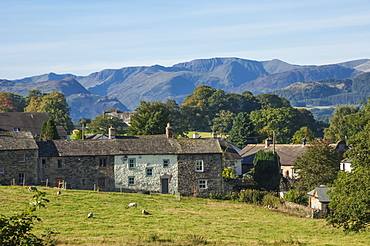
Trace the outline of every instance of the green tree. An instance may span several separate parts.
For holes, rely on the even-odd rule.
[[[341,105],[335,109],[333,117],[329,118],[330,124],[329,128],[324,129],[325,138],[332,139],[333,143],[334,142],[342,140],[345,141],[346,139],[351,137],[353,134],[353,128],[352,124],[348,124],[349,119],[350,121],[350,116],[356,115],[359,111],[360,110],[358,106],[348,105]]]
[[[0,91],[0,112],[23,112],[24,108],[26,107],[26,103],[24,98],[20,95],[11,93],[10,92]]]
[[[280,170],[281,170],[280,158],[276,152],[260,150],[256,154],[253,160],[254,168],[253,176],[258,185],[258,188],[262,189],[269,190],[277,191],[279,187],[281,176]]]
[[[43,122],[40,136],[39,141],[53,140],[57,140],[61,138],[59,136],[57,130],[57,129],[52,119],[50,119],[46,122]]]
[[[216,113],[216,117],[212,119],[214,131],[216,129],[219,127],[221,127],[223,132],[227,132],[230,130],[232,123],[234,115],[235,114],[230,111],[221,110],[219,113]]]
[[[33,214],[37,209],[41,207],[45,207],[45,203],[50,201],[44,198],[45,192],[35,191],[37,193],[33,196],[33,200],[25,211],[19,214],[8,216],[0,215],[0,245],[12,246],[27,245],[33,246],[52,245],[53,241],[49,238],[45,237],[39,237],[32,233],[31,232],[36,221],[37,222],[42,220]],[[46,235],[50,236],[56,233],[47,231]]]
[[[74,127],[72,121],[70,117],[70,109],[66,101],[64,94],[54,91],[50,93],[46,94],[41,94],[41,92],[37,90],[31,90],[25,100],[30,103],[28,105],[25,109],[25,112],[44,112],[48,113],[50,118],[54,121],[56,125],[62,126],[67,130],[72,130]]]
[[[301,157],[297,157],[293,165],[297,172],[300,177],[299,181],[301,185],[301,189],[308,191],[320,185],[331,185],[337,177],[339,169],[341,158],[337,151],[330,145],[330,141],[323,139],[316,139],[309,145],[307,150]]]
[[[188,95],[185,99],[181,106],[181,113],[186,121],[186,128],[190,130],[209,131],[212,124],[212,120],[214,117],[216,112],[219,112],[219,110],[215,112],[215,108],[217,108],[219,103],[216,102],[216,98],[214,98],[213,107],[211,108],[209,104],[209,99],[216,91],[215,89],[209,86],[205,85],[200,85],[195,88],[193,93]],[[222,94],[219,90],[218,94]]]
[[[164,134],[167,123],[171,123],[173,128],[174,134],[183,134],[182,119],[180,115],[180,111],[179,107],[175,101],[171,100],[167,100],[165,104],[160,101],[156,102],[149,102],[141,101],[140,106],[136,109],[137,113],[131,117],[130,124],[127,130],[129,134],[134,135],[149,135]]]
[[[91,123],[91,119],[82,119],[78,121],[77,126],[79,127],[86,126]]]
[[[234,168],[230,167],[226,168],[225,167],[222,173],[223,180],[226,182],[230,180],[231,179],[235,179],[239,176],[236,175],[236,172]]]
[[[251,112],[250,115],[251,120],[253,123],[256,131],[259,135],[264,136],[270,136],[275,132],[276,142],[281,143],[290,143],[292,137],[297,130],[304,126],[310,125],[310,123],[305,121],[300,111],[291,107],[286,107],[284,108],[273,108],[263,109]]]
[[[123,134],[124,130],[122,129],[122,125],[123,123],[121,119],[103,114],[94,118],[88,126],[88,129],[87,129],[89,133],[98,134],[103,134],[108,135],[109,133],[109,128],[112,127],[115,129],[116,134]],[[82,136],[82,131],[81,133],[81,138]]]
[[[333,188],[330,191],[330,197],[332,200],[329,205],[329,208],[333,210],[333,214],[329,215],[327,219],[328,223],[336,227],[339,227],[346,231],[354,231],[356,232],[368,228],[370,224],[370,142],[369,138],[370,132],[370,122],[364,128],[364,130],[358,133],[349,140],[349,142],[353,147],[345,153],[345,156],[351,160],[352,172],[340,172],[338,178],[334,182]],[[367,111],[370,109],[366,108],[364,109]]]
[[[227,139],[229,142],[240,148],[241,148],[245,147],[248,143],[252,143],[256,140],[252,137],[255,136],[254,127],[249,117],[249,114],[245,112],[242,112],[237,115],[233,121],[233,124],[231,129],[229,133],[229,137]]]
[[[291,107],[289,100],[285,98],[279,96],[275,94],[261,94],[256,96],[260,104],[262,109],[277,108]]]
[[[315,139],[315,136],[311,129],[305,126],[306,127],[302,127],[294,133],[293,138],[293,144],[298,144],[302,143],[302,139],[305,138],[307,142],[308,141],[311,141]]]

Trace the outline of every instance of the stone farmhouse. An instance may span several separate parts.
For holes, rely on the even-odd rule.
[[[172,193],[179,193],[186,195],[209,196],[212,192],[224,193],[229,189],[222,179],[222,171],[224,167],[241,162],[241,158],[228,142],[220,139],[176,139],[169,135],[147,136],[103,139],[93,140],[57,140],[36,142],[30,132],[0,132],[0,180],[2,184],[62,186],[75,189],[97,189],[105,191],[145,192]]]

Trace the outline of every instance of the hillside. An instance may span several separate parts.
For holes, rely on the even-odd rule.
[[[93,95],[87,90],[77,81],[72,78],[69,77],[57,80],[38,82],[34,79],[36,82],[16,82],[4,80],[0,80],[0,91],[8,91],[13,93],[22,95],[24,97],[28,95],[28,91],[33,90],[40,90],[44,93],[49,93],[53,91],[57,91],[63,93],[66,97],[67,102],[71,110],[71,119],[75,122],[83,118],[93,118],[107,110],[114,108],[124,111],[128,111],[128,109],[119,101],[115,98],[106,96]],[[63,76],[47,76],[50,78],[59,78]],[[46,76],[40,76],[43,80]],[[30,78],[29,81],[33,81]]]
[[[325,220],[300,218],[253,205],[239,202],[206,199],[191,197],[181,197],[179,200],[176,196],[155,194],[149,195],[113,192],[109,193],[77,190],[61,190],[61,196],[56,195],[57,190],[52,188],[38,187],[41,191],[46,192],[46,199],[50,200],[46,207],[37,210],[36,215],[43,220],[36,223],[33,233],[40,236],[47,227],[57,233],[56,238],[56,245],[188,245],[254,245],[258,246],[279,245],[283,246],[294,245],[355,245],[368,245],[369,233],[348,234],[327,225]],[[27,187],[5,186],[0,186],[0,214],[9,215],[22,211],[26,208],[32,196]],[[126,208],[130,202],[137,202],[137,208]],[[150,215],[145,215],[141,213],[142,208],[148,211]],[[93,212],[93,218],[87,218],[87,214]]]
[[[298,82],[316,81],[328,79],[339,79],[350,78],[370,69],[370,59],[362,59],[335,64],[318,66],[313,65],[305,66],[290,64],[280,60],[259,61],[231,57],[223,58],[198,59],[176,64],[170,67],[166,67],[158,65],[149,66],[126,67],[119,69],[105,69],[101,71],[92,73],[87,76],[78,76],[71,74],[59,74],[52,73],[24,78],[12,81],[1,81],[1,90],[12,92],[16,91],[23,95],[28,89],[39,89],[45,92],[55,89],[68,95],[87,95],[91,94],[103,96],[100,100],[110,100],[105,97],[117,99],[123,105],[117,105],[121,111],[126,107],[130,110],[135,110],[139,105],[141,100],[150,101],[165,101],[169,99],[174,99],[180,104],[187,95],[193,92],[195,87],[203,84],[229,92],[241,93],[247,90],[256,95],[262,93],[269,93],[291,85]],[[85,109],[96,107],[95,104],[86,105],[84,110],[77,109],[74,119],[88,117],[83,113]],[[58,87],[61,81],[65,81],[66,77],[75,82],[68,84],[67,88]],[[78,96],[74,96],[74,105],[82,104],[83,102],[78,103]],[[94,113],[88,113],[94,117]],[[99,110],[106,107],[102,106]],[[81,114],[78,118],[77,114]]]
[[[275,91],[276,94],[286,98],[291,101],[292,106],[306,107],[307,106],[336,106],[342,104],[359,104],[361,100],[367,99],[370,94],[370,72],[366,72],[358,75],[352,78],[340,79],[328,79],[309,82],[301,82],[295,83],[285,88]]]

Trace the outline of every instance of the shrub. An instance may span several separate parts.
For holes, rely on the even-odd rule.
[[[302,205],[307,206],[308,204],[308,198],[306,194],[306,192],[296,190],[292,189],[291,188],[284,196],[284,200],[287,201],[296,203]]]
[[[277,197],[274,195],[270,193],[271,194],[268,194],[264,195],[262,201],[262,205],[270,208],[278,208],[278,205],[280,205],[282,201],[279,197]]]
[[[222,194],[218,192],[213,192],[215,193],[211,193],[209,197],[211,199],[213,199],[222,200],[223,198]]]
[[[241,202],[243,202],[257,204],[257,205],[261,203],[262,199],[264,194],[258,190],[250,189],[246,189],[248,190],[244,190],[240,191],[238,199]]]
[[[45,207],[44,202],[50,202],[44,198],[45,193],[37,190],[32,191],[37,193],[33,197],[33,201],[30,203],[28,208],[22,213],[7,217],[8,216],[0,215],[0,245],[14,246],[23,245],[41,246],[42,245],[52,245],[53,240],[50,240],[50,236],[54,235],[55,233],[47,229],[45,233],[41,238],[31,233],[32,227],[36,221],[40,221],[42,220],[33,214],[37,209],[41,207]]]

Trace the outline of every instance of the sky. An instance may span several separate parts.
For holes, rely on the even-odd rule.
[[[370,0],[279,0],[188,0],[184,1],[168,0],[104,0],[65,0],[61,1],[53,0],[14,0],[10,1],[0,0],[0,79],[16,79],[53,72],[59,74],[68,73],[83,76],[106,69],[115,69],[132,66],[150,66],[154,65],[171,66],[177,63],[200,59],[219,57],[235,57],[260,61],[279,59],[292,64],[303,65],[318,65],[338,63],[357,59],[370,58]]]

